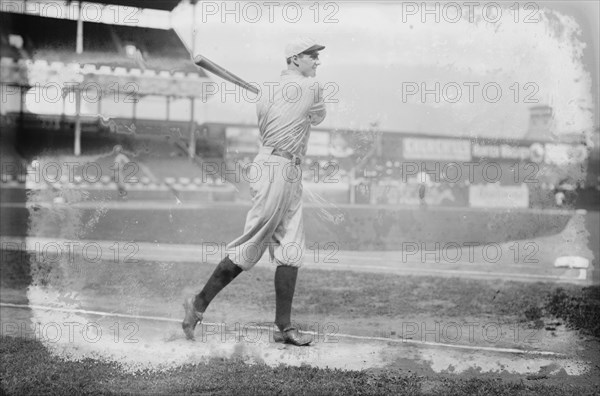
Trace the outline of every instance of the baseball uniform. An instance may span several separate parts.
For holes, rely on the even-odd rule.
[[[283,70],[279,83],[263,93],[257,105],[258,123],[262,147],[252,163],[246,168],[253,204],[247,215],[244,232],[241,236],[227,245],[226,252],[231,260],[245,270],[252,268],[260,259],[268,247],[271,259],[276,261],[277,265],[300,267],[303,261],[305,246],[302,212],[302,185],[301,162],[306,153],[311,126],[320,124],[326,115],[321,86],[314,78],[306,77],[294,70]]]
[[[279,83],[262,92],[261,98],[257,105],[258,122],[262,147],[252,163],[245,168],[250,185],[253,204],[247,215],[244,233],[226,247],[227,256],[218,264],[202,290],[184,301],[185,316],[181,326],[187,338],[193,340],[195,327],[203,319],[203,315],[213,298],[243,271],[252,268],[269,247],[271,257],[278,263],[274,278],[275,294],[275,322],[280,332],[276,341],[289,343],[298,346],[306,346],[312,342],[312,337],[301,334],[291,321],[291,311],[298,271],[304,256],[304,234],[302,218],[302,179],[301,164],[307,148],[311,125],[318,125],[326,115],[321,86],[310,76],[316,76],[316,69],[319,65],[318,52],[325,48],[309,38],[300,38],[286,46],[285,53],[288,70],[282,72]]]

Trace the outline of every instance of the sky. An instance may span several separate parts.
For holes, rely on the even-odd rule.
[[[286,42],[298,37],[309,36],[325,45],[317,77],[326,89],[328,116],[320,127],[348,129],[378,126],[381,130],[455,136],[523,137],[527,133],[530,106],[545,104],[554,108],[553,127],[556,133],[575,133],[597,129],[599,124],[598,87],[600,1],[537,1],[476,2],[471,8],[467,2],[427,2],[324,1],[294,2],[260,1],[201,1],[194,14],[193,7],[184,0],[171,14],[162,11],[107,8],[101,15],[104,23],[119,23],[160,28],[173,28],[192,52],[205,56],[243,78],[260,86],[277,82],[281,71],[286,68],[283,52]],[[255,101],[218,77],[211,76],[220,91],[206,103],[197,103],[195,114],[198,122],[211,121],[256,125]],[[46,16],[53,16],[48,7],[29,5]],[[186,103],[181,103],[181,119],[187,119],[189,112]],[[149,114],[159,114],[148,105]],[[65,17],[76,18],[75,11]],[[195,19],[196,31],[191,23]]]
[[[471,8],[458,1],[453,8],[442,2],[430,3],[424,8],[421,2],[354,2],[301,2],[302,10],[289,3],[269,2],[229,3],[224,9],[223,2],[203,2],[196,10],[196,41],[193,52],[207,57],[248,81],[264,86],[266,82],[276,82],[281,71],[286,68],[283,49],[288,41],[300,36],[312,37],[327,47],[322,53],[317,79],[329,88],[328,117],[321,126],[337,128],[365,128],[374,122],[383,130],[462,136],[522,137],[527,131],[530,106],[547,103],[554,108],[554,127],[558,133],[576,133],[597,127],[597,93],[597,75],[591,74],[597,68],[598,42],[591,38],[598,29],[598,19],[590,16],[598,13],[598,2],[577,2],[576,6],[562,2],[524,2],[517,8],[514,1],[505,3],[499,9],[487,1]],[[254,103],[242,94],[214,96],[201,114],[209,121],[233,121],[251,124],[256,122]],[[193,8],[184,2],[173,12],[172,22],[175,29],[191,49]],[[222,80],[215,76],[214,80],[221,86]],[[431,93],[422,96],[424,89]]]

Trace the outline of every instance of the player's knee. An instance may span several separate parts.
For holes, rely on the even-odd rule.
[[[231,253],[229,253],[229,258],[232,263],[243,271],[247,271],[251,269],[256,263],[255,261],[250,261],[244,260],[241,256]]]
[[[235,265],[239,266],[242,270],[246,271],[252,268],[261,258],[264,252],[264,248],[251,243],[248,243],[228,248],[226,252],[228,254],[229,258]]]
[[[301,268],[302,266],[302,261],[294,263],[280,262],[282,261],[276,260],[275,260],[277,264],[278,267],[286,267],[297,268]]]
[[[291,243],[280,246],[275,252],[275,259],[278,266],[283,265],[281,266],[301,267],[303,263],[304,255],[304,250],[300,244],[296,243]]]

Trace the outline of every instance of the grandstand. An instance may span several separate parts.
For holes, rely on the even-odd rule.
[[[233,199],[235,189],[242,192],[248,188],[244,183],[227,176],[223,172],[252,160],[258,149],[258,129],[253,125],[198,123],[197,108],[208,99],[201,86],[209,77],[191,63],[189,52],[174,30],[82,21],[80,30],[78,21],[7,12],[0,12],[2,89],[7,100],[2,107],[2,135],[15,149],[7,158],[21,157],[17,162],[27,164],[40,155],[74,155],[80,163],[75,169],[76,185],[82,188],[116,190],[116,185],[106,177],[98,181],[102,186],[87,186],[82,170],[92,161],[100,165],[104,176],[114,174],[114,146],[121,145],[129,160],[138,165],[130,186],[132,190],[163,191],[166,195],[146,194],[152,199],[171,198],[170,185],[183,189],[229,188],[228,199]],[[394,205],[420,205],[419,189],[426,184],[425,203],[436,206],[475,207],[493,204],[499,207],[552,207],[568,205],[588,207],[598,201],[598,150],[590,151],[588,144],[577,137],[566,140],[548,132],[552,109],[547,106],[536,106],[531,109],[530,126],[521,140],[454,138],[410,132],[380,131],[374,126],[368,130],[313,129],[303,173],[306,187],[322,198],[336,203]],[[113,0],[99,3],[122,5],[142,5],[168,11],[173,9],[179,1],[136,2]],[[25,166],[2,168],[3,180],[24,180]],[[203,166],[206,162],[217,167],[219,174],[203,175]],[[58,85],[61,91],[57,97],[52,89]],[[79,49],[78,30],[83,32]]]
[[[77,180],[86,179],[79,171],[92,161],[101,166],[103,175],[109,175],[114,146],[121,145],[132,162],[140,166],[135,180],[140,188],[164,184],[168,179],[187,190],[191,187],[208,188],[210,184],[225,188],[209,179],[198,183],[198,155],[212,156],[215,139],[200,128],[194,118],[195,110],[204,101],[202,83],[209,80],[203,71],[192,64],[189,52],[174,30],[117,25],[82,21],[82,48],[78,48],[78,21],[15,13],[1,12],[0,16],[2,63],[2,89],[6,100],[2,112],[3,139],[10,141],[21,162],[29,163],[41,155],[74,155],[79,161],[74,173]],[[22,180],[26,167],[5,166],[3,170],[3,180]],[[142,4],[170,11],[179,2],[163,1]],[[110,1],[105,3],[131,6],[142,2]],[[105,188],[114,187],[104,178]],[[20,167],[20,176],[14,173]]]
[[[330,130],[315,128],[312,132],[303,168],[304,181],[308,188],[337,203],[392,205],[421,205],[419,190],[421,185],[426,185],[425,203],[433,206],[467,207],[545,208],[563,205],[592,208],[598,195],[597,170],[598,165],[597,154],[579,137],[553,138],[547,133],[545,139],[505,139],[451,138],[444,136],[386,131]],[[256,126],[212,123],[205,125],[213,134],[226,136],[225,156],[232,169],[234,162],[247,163],[258,151],[258,131]],[[575,192],[560,205],[554,199],[560,184],[565,180],[579,181]],[[538,107],[532,109],[532,118],[538,118]],[[346,191],[340,195],[340,187]]]

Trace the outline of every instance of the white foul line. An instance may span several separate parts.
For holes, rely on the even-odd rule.
[[[346,334],[335,334],[336,337],[370,341],[378,341],[398,343],[404,343],[437,347],[482,351],[486,351],[506,353],[550,356],[563,357],[563,354],[548,351],[524,350],[513,348],[505,348],[452,344],[406,339],[395,339],[382,337],[362,336]],[[26,309],[38,309],[42,310],[93,315],[147,320],[181,323],[181,319],[176,319],[154,316],[134,315],[77,309],[62,308],[37,305],[4,303],[0,303],[0,307]],[[271,330],[266,326],[247,326],[249,328],[264,329]],[[318,333],[311,331],[301,331],[305,333],[318,336]],[[205,325],[218,325],[218,323],[202,323]]]

